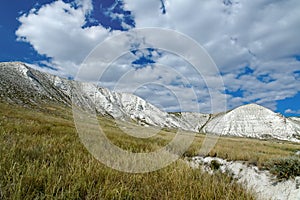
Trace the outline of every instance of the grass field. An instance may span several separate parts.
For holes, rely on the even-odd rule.
[[[154,172],[141,174],[133,174],[116,171],[105,166],[92,157],[81,143],[75,129],[71,109],[49,104],[41,109],[27,108],[0,103],[0,199],[137,199],[256,199],[251,193],[246,191],[228,175],[218,173],[210,175],[198,169],[192,169],[181,159],[167,167]],[[290,143],[281,143],[277,141],[268,142],[250,139],[232,138],[220,138],[210,154],[232,160],[243,160],[252,164],[262,165],[274,158],[289,156],[299,149],[299,145]],[[167,144],[175,135],[173,130],[161,130],[156,136],[149,139],[138,139],[122,133],[115,121],[109,118],[99,117],[99,122],[111,141],[122,148],[135,152],[148,152],[153,151]],[[199,134],[190,148],[185,155],[192,156],[197,154],[203,140],[204,136]],[[128,128],[136,126],[131,123]]]

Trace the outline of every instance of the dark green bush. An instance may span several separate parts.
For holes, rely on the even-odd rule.
[[[213,170],[218,170],[220,168],[221,164],[220,165],[219,161],[215,160],[212,160],[210,164],[210,168]]]
[[[292,157],[281,158],[272,160],[268,163],[267,164],[267,169],[269,169],[270,173],[274,174],[280,181],[282,180],[286,180],[291,178],[295,178],[296,176],[300,176],[300,159],[299,157],[291,156]]]

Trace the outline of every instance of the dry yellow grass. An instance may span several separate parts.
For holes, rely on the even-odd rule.
[[[224,159],[231,160],[237,160],[246,161],[251,164],[262,166],[267,162],[273,159],[291,156],[296,154],[294,153],[300,150],[300,146],[298,143],[294,143],[285,141],[281,141],[273,140],[267,141],[255,139],[246,138],[230,137],[220,137],[214,147],[209,154],[209,156],[217,156]],[[205,136],[201,135],[196,138],[194,143],[186,154],[190,156],[194,156],[198,153],[204,138]]]
[[[81,143],[74,127],[71,109],[56,105],[48,105],[41,109],[31,109],[0,103],[0,199],[93,199],[230,199],[254,199],[254,196],[247,192],[228,175],[218,173],[213,175],[206,174],[198,169],[191,169],[184,161],[179,160],[167,167],[154,172],[142,174],[133,174],[116,171],[105,166],[92,157]],[[211,153],[227,159],[250,161],[254,158],[258,162],[264,162],[273,157],[291,155],[296,149],[300,149],[298,144],[282,143],[236,138],[221,138]],[[99,117],[100,124],[111,141],[122,148],[135,152],[148,152],[153,151],[167,144],[175,135],[174,130],[160,130],[157,135],[149,139],[139,139],[123,134],[113,119]],[[186,155],[196,155],[205,136],[198,135]],[[126,128],[134,127],[136,124],[129,124]]]

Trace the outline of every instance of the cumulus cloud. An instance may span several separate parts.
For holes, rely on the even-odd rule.
[[[297,37],[300,33],[300,4],[298,0],[273,1],[267,0],[215,0],[163,1],[138,0],[138,1],[123,0],[123,9],[131,12],[136,28],[151,27],[158,27],[174,29],[183,33],[195,40],[205,48],[219,67],[227,92],[222,94],[220,87],[216,92],[220,92],[219,98],[227,98],[229,109],[252,101],[276,110],[276,101],[295,96],[300,90],[299,74],[300,62],[295,56],[300,55],[300,41]],[[75,75],[79,65],[95,46],[109,36],[117,34],[120,32],[106,28],[100,25],[87,27],[85,25],[93,8],[90,0],[77,0],[72,3],[66,3],[60,0],[43,6],[39,9],[33,9],[19,18],[21,25],[17,31],[18,40],[30,43],[38,53],[51,57],[49,64],[58,67],[58,73],[65,75]],[[182,59],[170,54],[160,54],[152,58],[155,63],[139,70],[133,70],[132,62],[139,59],[143,53],[134,55],[129,52],[112,64],[111,69],[106,72],[106,79],[101,82],[102,86],[113,87],[122,76],[130,71],[136,77],[131,79],[123,79],[122,89],[127,92],[135,85],[134,81],[151,79],[152,82],[164,74],[164,84],[183,96],[188,88],[183,88],[175,84],[176,77],[166,74],[163,69],[154,66],[159,64],[173,67],[178,73],[182,74],[197,91],[198,103],[202,109],[210,105],[210,99],[205,80],[197,75]],[[150,92],[154,88],[149,86],[148,91],[143,87],[139,89],[140,95],[171,110],[176,108],[176,104],[168,94],[168,89],[159,94],[160,98],[154,99]],[[192,49],[184,45],[184,41],[160,41],[164,43],[168,43],[168,47],[180,49],[188,54]],[[125,23],[123,13],[113,13],[113,8],[106,11],[108,16],[122,21],[121,25],[125,30],[130,29],[131,25]],[[212,84],[216,78],[216,74],[211,74],[205,78]],[[93,76],[93,70],[86,71],[86,77]],[[187,94],[186,105],[192,100]],[[94,67],[106,66],[103,63]],[[110,51],[117,51],[117,49],[110,49]]]
[[[242,96],[229,95],[228,99],[230,107],[234,107],[249,102],[256,102],[276,110],[276,100],[284,99],[288,97],[292,97],[299,92],[300,81],[296,81],[295,72],[300,69],[300,62],[293,57],[300,54],[300,42],[297,38],[300,33],[300,3],[296,0],[279,1],[261,0],[246,1],[248,0],[213,1],[203,0],[205,1],[191,0],[188,2],[176,0],[172,1],[166,1],[165,6],[166,14],[160,13],[158,7],[161,5],[159,1],[150,1],[143,0],[136,2],[125,0],[125,7],[133,13],[135,17],[137,27],[154,26],[170,28],[180,31],[190,36],[206,48],[218,66],[224,78],[225,85],[230,94],[242,91]],[[247,67],[252,68],[253,73],[241,75],[241,73]],[[269,77],[264,79],[258,77]]]
[[[109,30],[101,26],[95,26],[83,28],[86,22],[88,13],[92,10],[91,1],[80,1],[78,0],[74,2],[77,3],[75,7],[71,4],[60,1],[56,1],[50,4],[47,4],[38,9],[33,8],[28,14],[25,14],[19,18],[21,25],[16,32],[19,41],[29,42],[37,52],[48,57],[52,58],[52,62],[48,64],[56,66],[62,74],[69,75],[75,75],[78,66],[93,48],[107,37],[110,35]]]

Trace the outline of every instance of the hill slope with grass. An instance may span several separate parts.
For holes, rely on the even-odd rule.
[[[35,70],[20,62],[9,62],[5,63],[0,63],[0,100],[4,102],[8,102],[26,106],[38,106],[49,103],[58,103],[72,108],[72,103],[79,107],[95,110],[96,114],[104,116],[108,115],[116,119],[129,122],[133,122],[143,126],[152,126],[164,128],[177,128],[188,131],[212,133],[212,134],[255,138],[264,139],[275,139],[299,142],[300,134],[300,128],[299,121],[287,118],[261,106],[253,104],[242,106],[226,113],[215,114],[187,113],[167,113],[160,110],[155,106],[132,94],[124,93],[118,93],[96,85],[92,83],[72,81]]]
[[[127,151],[145,153],[160,149],[170,142],[175,136],[177,126],[166,129],[158,128],[157,134],[149,138],[137,138],[125,133],[120,125],[130,129],[143,126],[141,130],[146,131],[161,125],[156,123],[151,127],[147,127],[145,122],[134,121],[129,114],[118,116],[108,107],[103,106],[102,101],[108,101],[107,105],[120,109],[120,113],[125,112],[121,106],[127,107],[128,112],[143,113],[131,104],[131,96],[114,93],[108,90],[85,83],[80,83],[64,79],[34,70],[21,63],[0,63],[0,70],[0,175],[0,199],[206,199],[256,199],[257,195],[254,190],[248,190],[242,182],[236,180],[235,176],[229,173],[223,173],[217,170],[211,173],[200,168],[191,168],[187,163],[191,158],[197,155],[206,136],[200,133],[196,135],[192,144],[179,160],[164,168],[151,173],[133,174],[117,171],[110,168],[101,163],[90,154],[81,142],[74,125],[71,106],[71,92],[79,97],[84,98],[81,92],[71,91],[79,87],[92,87],[97,93],[86,93],[91,98],[102,96],[106,99],[99,98],[99,104],[97,110],[98,120],[108,139],[115,145]],[[297,162],[292,166],[281,171],[283,164],[300,149],[299,144],[274,140],[265,141],[254,139],[234,137],[220,137],[213,149],[206,156],[217,156],[231,162],[238,161],[250,166],[255,165],[262,169],[266,168],[274,171],[274,174],[282,178],[298,176],[299,170],[295,172],[295,166],[298,167],[299,158],[295,157]],[[180,122],[182,114],[187,120],[188,124],[198,130],[203,128],[203,125],[220,115],[206,115],[195,113],[175,113],[169,114],[158,110],[162,117],[169,116]],[[137,97],[132,97],[136,104],[156,110],[149,104]],[[184,134],[191,134],[187,130]],[[280,171],[285,172],[283,177]],[[275,167],[274,163],[278,163]]]
[[[8,62],[6,63],[0,63],[0,97],[3,101],[8,102],[16,103],[20,105],[30,105],[37,106],[41,103],[60,103],[72,107],[72,95],[75,100],[75,105],[83,107],[90,107],[96,109],[97,114],[102,115],[109,115],[116,119],[120,119],[126,121],[134,121],[141,125],[146,125],[173,128],[180,128],[185,130],[198,131],[198,127],[201,127],[206,121],[201,118],[192,124],[187,120],[184,119],[187,114],[180,116],[171,115],[160,110],[156,107],[142,99],[132,94],[124,93],[117,93],[91,83],[72,81],[35,70],[27,66],[26,64],[17,62]],[[203,115],[199,113],[198,116]],[[197,126],[193,127],[195,123]]]

